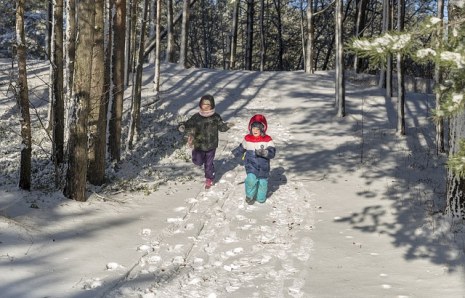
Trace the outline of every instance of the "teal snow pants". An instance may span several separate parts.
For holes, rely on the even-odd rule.
[[[257,178],[255,174],[249,173],[246,178],[245,181],[245,188],[246,196],[249,198],[255,198],[257,202],[264,203],[266,200],[266,198],[268,186],[268,179],[266,178]]]

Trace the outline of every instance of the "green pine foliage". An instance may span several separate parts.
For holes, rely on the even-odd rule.
[[[350,41],[348,48],[357,55],[368,58],[373,66],[378,66],[385,63],[389,54],[395,55],[400,52],[406,56],[419,63],[427,64],[432,62],[446,70],[446,74],[441,82],[436,86],[435,91],[441,98],[441,104],[433,112],[433,119],[437,120],[452,117],[465,110],[465,100],[464,96],[465,84],[465,18],[443,26],[441,20],[431,16],[416,27],[405,32],[390,32],[374,38],[355,38]],[[461,141],[460,151],[450,157],[447,165],[453,172],[465,178],[465,141]],[[442,42],[436,41],[434,37],[437,31],[442,29],[445,37]],[[465,15],[465,7],[462,6],[460,15]]]

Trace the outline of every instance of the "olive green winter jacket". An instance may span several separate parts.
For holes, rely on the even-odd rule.
[[[209,117],[205,117],[197,113],[190,118],[186,122],[180,123],[180,125],[185,125],[185,132],[193,136],[193,145],[194,149],[198,150],[207,151],[218,147],[219,140],[219,136],[218,131],[225,132],[230,129],[229,128],[228,124],[222,120],[221,116],[217,113],[215,113]]]

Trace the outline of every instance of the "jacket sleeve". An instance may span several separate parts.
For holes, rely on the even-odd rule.
[[[266,148],[268,151],[267,158],[270,159],[274,158],[276,153],[276,148],[273,146],[269,146]]]
[[[218,115],[218,129],[220,132],[224,132],[228,131],[230,127],[228,126],[227,122],[224,122],[221,117],[221,116]]]
[[[178,129],[178,131],[181,126],[184,126],[184,132],[187,134],[193,134],[195,130],[195,116],[196,115],[192,116],[186,121],[182,122],[179,123]]]
[[[234,149],[232,150],[232,154],[236,157],[241,157],[246,150],[245,149],[242,144],[242,143]]]

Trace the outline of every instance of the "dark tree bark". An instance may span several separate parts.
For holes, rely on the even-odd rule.
[[[276,10],[276,20],[275,24],[278,37],[278,57],[277,55],[278,70],[280,71],[284,70],[283,58],[284,52],[284,48],[283,39],[282,34],[283,36],[281,9],[281,1],[279,0],[273,0],[274,5]]]
[[[445,152],[444,129],[444,119],[441,117],[436,124],[436,142],[437,154]],[[442,44],[443,34],[444,4],[444,0],[438,0],[438,5],[437,3],[438,8],[437,17],[441,20],[441,24],[440,28],[437,32],[435,37],[436,39],[436,44],[439,49]],[[443,71],[440,65],[436,63],[434,77],[435,85],[437,86],[442,82]],[[439,91],[435,93],[436,98],[435,103],[436,107],[439,107],[441,104],[441,94],[443,94]]]
[[[53,0],[48,0],[47,3],[47,21],[46,25],[47,29],[47,33],[45,39],[45,47],[46,47],[45,51],[46,55],[46,59],[50,59],[51,55],[51,47],[52,41],[51,43],[52,38],[53,16]]]
[[[16,96],[21,113],[21,118],[20,122],[21,128],[21,139],[22,144],[20,164],[20,169],[19,188],[26,190],[31,190],[31,155],[32,151],[31,132],[31,125],[29,108],[28,85],[26,67],[26,49],[24,25],[24,14],[25,0],[16,0],[16,42],[18,66],[18,79]]]
[[[246,34],[246,38],[245,57],[245,61],[244,65],[246,70],[252,70],[253,54],[253,34],[254,12],[254,0],[247,0],[247,13]]]
[[[72,108],[70,115],[70,128],[68,148],[69,148],[68,165],[66,176],[65,187],[63,193],[67,198],[79,201],[87,201],[86,188],[87,166],[88,157],[87,153],[88,137],[87,133],[89,102],[90,98],[92,65],[92,56],[94,37],[94,21],[95,13],[93,0],[80,0],[77,6],[77,19],[78,17],[76,52],[75,75]]]
[[[264,0],[260,0],[260,71],[264,71],[265,67],[266,57],[266,38],[265,33],[266,35],[265,20],[265,2]]]
[[[64,157],[64,91],[63,84],[64,80],[63,47],[63,0],[54,0],[53,11],[52,58],[51,68],[52,86],[51,100],[53,109],[52,114],[53,123],[52,127],[53,135],[53,159],[56,164],[60,164],[63,163]]]
[[[104,57],[105,53],[104,42],[104,20],[105,10],[104,6],[105,0],[95,0],[95,27],[93,49],[92,74],[92,78],[90,99],[89,122],[89,144],[88,157],[89,161],[88,166],[88,181],[94,185],[100,185],[104,183],[105,178],[106,134],[106,123],[105,86],[105,70]]]
[[[121,153],[121,139],[123,103],[124,95],[125,52],[125,39],[126,25],[125,21],[126,17],[126,0],[116,0],[114,8],[115,11],[113,21],[113,48],[112,71],[112,80],[113,82],[111,106],[111,117],[109,121],[109,149],[110,159],[114,161],[120,161]]]

